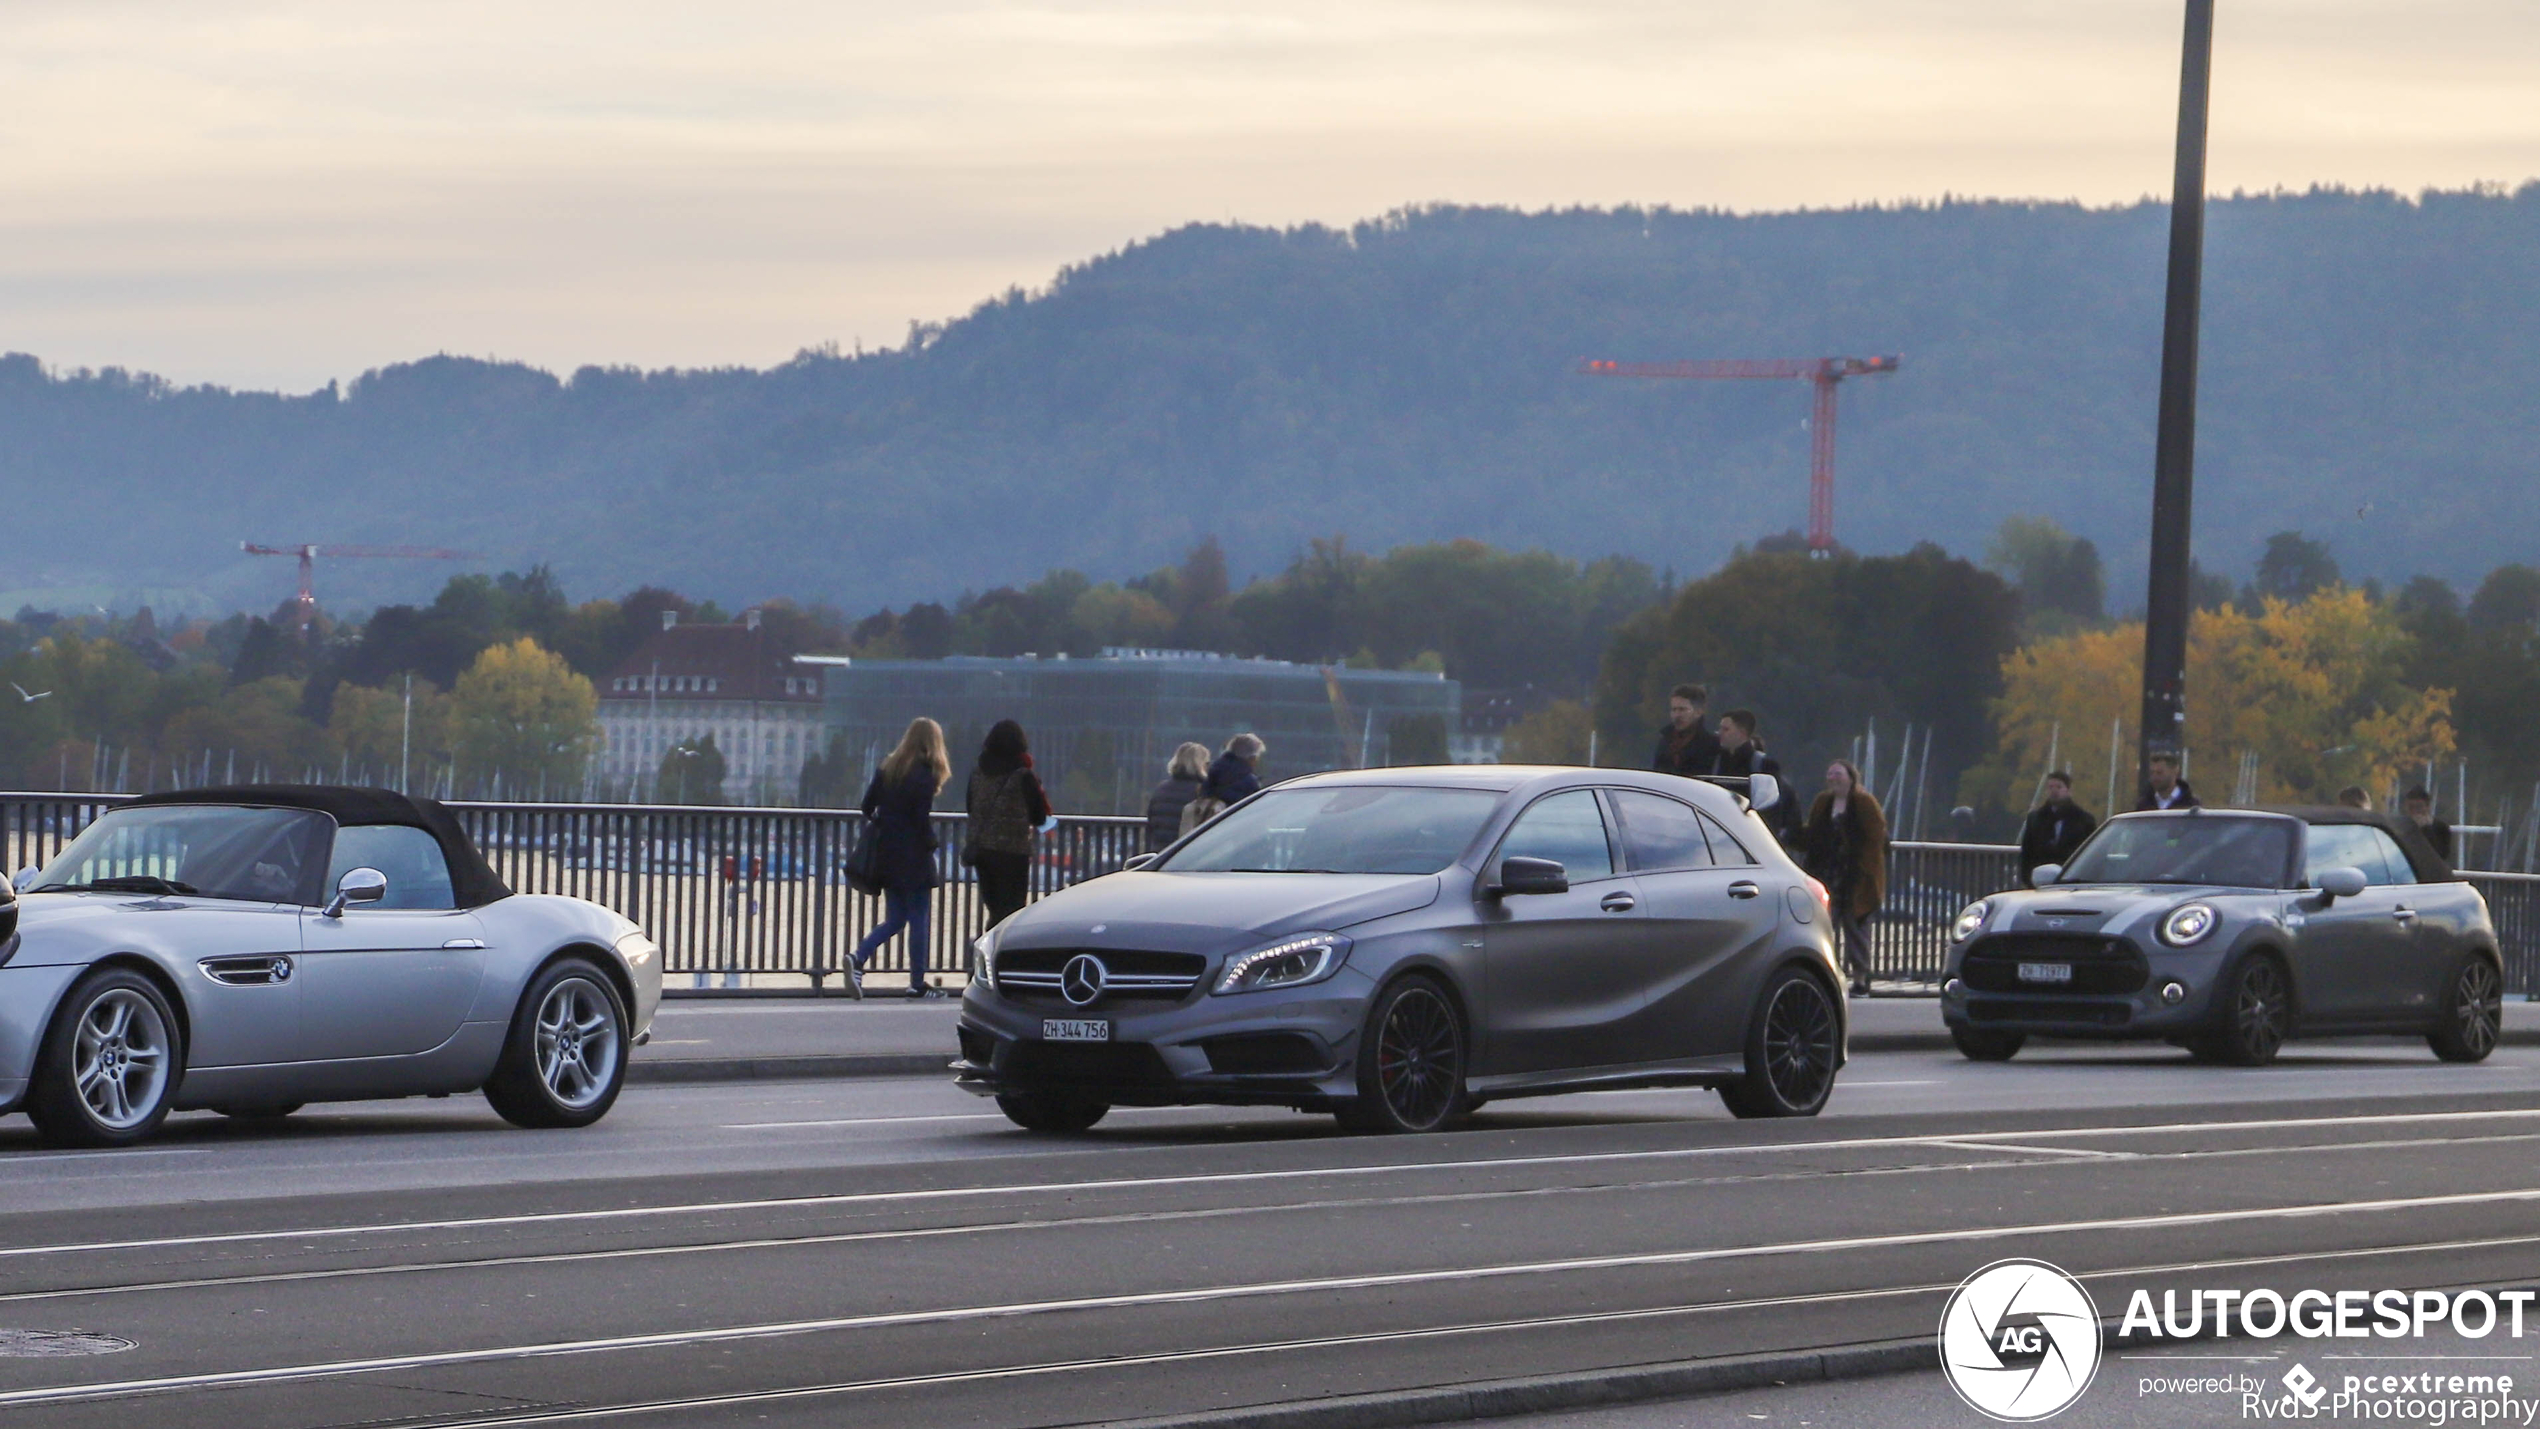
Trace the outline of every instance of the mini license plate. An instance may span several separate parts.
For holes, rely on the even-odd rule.
[[[2017,975],[2021,982],[2068,984],[2073,980],[2073,966],[2066,963],[2041,963],[2023,962],[2018,965]]]
[[[1091,1042],[1106,1042],[1111,1040],[1111,1024],[1108,1020],[1045,1019],[1041,1025],[1044,1041]]]

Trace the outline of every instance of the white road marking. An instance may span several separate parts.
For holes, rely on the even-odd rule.
[[[1624,1194],[1717,1184],[1717,1178],[1688,1177],[1495,1190],[1262,1203],[1037,1219],[931,1225],[655,1245],[406,1262],[0,1293],[0,1304],[196,1289],[609,1260],[625,1260],[868,1242],[1036,1232],[1072,1227],[1194,1221],[1249,1215],[1298,1214],[1373,1206],[1394,1207],[1565,1195]],[[2183,1161],[2330,1151],[2347,1153],[2435,1146],[2453,1147],[2540,1140],[2540,1133],[2466,1138],[2394,1140],[2173,1152],[2114,1153],[2065,1148],[2015,1147],[1975,1143],[1943,1143],[1956,1149],[2095,1159]],[[1728,1179],[1748,1185],[1777,1180],[1817,1180],[2032,1168],[2074,1164],[2070,1161],[2002,1161],[1975,1163],[1956,1161],[1866,1167],[1852,1170],[1735,1176]]]
[[[1270,1183],[1327,1178],[1606,1164],[1623,1161],[1782,1154],[1861,1149],[1894,1149],[2013,1140],[2023,1143],[2067,1138],[2186,1134],[2197,1132],[2319,1128],[2540,1118],[2540,1107],[2493,1110],[2038,1129],[1893,1137],[1865,1137],[1658,1149],[1049,1182],[925,1188],[612,1208],[28,1246],[0,1246],[0,1260],[37,1256],[513,1226],[691,1216],[765,1210],[1173,1187]]]
[[[1262,1282],[927,1310],[887,1312],[347,1360],[0,1392],[0,1407],[414,1369],[542,1356],[630,1351],[913,1325],[957,1323],[1077,1311],[1205,1304],[1231,1300],[1700,1263],[2020,1237],[2135,1231],[2475,1205],[2540,1202],[2540,1187],[2516,1190],[2080,1220],[1777,1243]]]

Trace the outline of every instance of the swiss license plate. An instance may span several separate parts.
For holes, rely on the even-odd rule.
[[[1087,1042],[1106,1042],[1111,1040],[1111,1023],[1105,1020],[1062,1019],[1043,1019],[1042,1034],[1045,1041]]]
[[[2023,962],[2018,965],[2017,975],[2021,982],[2068,984],[2073,980],[2073,966],[2067,963],[2043,963]]]

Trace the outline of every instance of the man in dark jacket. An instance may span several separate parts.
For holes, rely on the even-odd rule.
[[[2453,829],[2448,823],[2434,817],[2432,795],[2423,786],[2408,789],[2402,800],[2402,810],[2406,817],[2416,825],[2434,851],[2448,863],[2453,861]]]
[[[1712,773],[1720,752],[1720,743],[1706,727],[1703,717],[1708,693],[1701,685],[1687,683],[1674,687],[1669,699],[1669,723],[1660,730],[1651,766],[1657,771],[1693,777]]]
[[[2188,783],[2180,778],[2180,762],[2175,754],[2154,754],[2149,761],[2150,780],[2138,804],[2138,811],[2202,808],[2201,803]]]
[[[2097,826],[2097,819],[2071,800],[2071,776],[2062,770],[2048,774],[2044,782],[2044,801],[2029,815],[2022,831],[2020,867],[2024,877],[2045,864],[2064,865]]]
[[[1723,776],[1750,777],[1760,774],[1782,780],[1782,768],[1756,738],[1758,718],[1752,710],[1741,708],[1725,712],[1717,727],[1720,750],[1709,773]],[[1795,792],[1784,785],[1779,804],[1759,815],[1784,844],[1791,843],[1798,825]]]

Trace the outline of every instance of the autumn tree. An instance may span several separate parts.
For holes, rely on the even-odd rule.
[[[354,778],[368,777],[371,783],[393,787],[402,761],[411,786],[419,790],[426,786],[425,770],[436,770],[446,764],[453,752],[452,701],[425,679],[413,683],[410,728],[404,687],[340,686],[336,692],[328,728]]]
[[[572,670],[563,658],[526,636],[485,648],[459,677],[450,697],[456,754],[463,778],[487,788],[498,775],[506,792],[516,796],[542,786],[554,793],[577,787],[597,739],[596,694],[590,681]]]
[[[2255,752],[2260,802],[2326,802],[2347,783],[2380,789],[2397,775],[2452,752],[2451,689],[2414,687],[2405,678],[2412,643],[2397,611],[2358,590],[2332,586],[2296,603],[2263,597],[2255,614],[2232,608],[2198,611],[2191,621],[2187,677],[2191,776],[2202,773],[2198,791],[2209,803],[2226,800],[2243,751]],[[2115,724],[2120,742],[2118,801],[2131,808],[2135,787],[2130,749],[2141,696],[2142,626],[2131,624],[2038,642],[2004,660],[1995,753],[1969,775],[1963,790],[1969,801],[1997,809],[2024,810],[2057,742],[2087,792],[2093,758]]]

